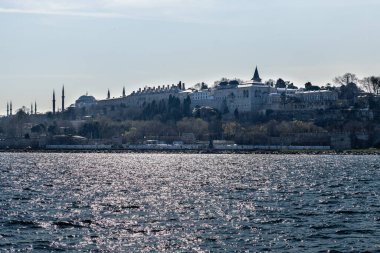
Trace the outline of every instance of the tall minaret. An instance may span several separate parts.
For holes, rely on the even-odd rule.
[[[33,115],[33,103],[31,103],[31,108],[30,115]]]
[[[7,101],[7,116],[9,116],[9,103]]]
[[[12,101],[10,101],[10,114],[8,115],[12,116]]]
[[[65,111],[65,106],[64,102],[65,98],[64,85],[62,88],[62,109],[61,107],[63,113],[64,109]]]
[[[126,87],[123,87],[123,91],[122,96],[125,97],[126,97],[125,88]]]
[[[110,99],[110,90],[108,88],[107,99]]]
[[[56,106],[55,108],[56,104],[55,92],[53,89],[53,98],[52,102],[53,110],[53,114],[55,114],[55,112]]]
[[[36,116],[37,113],[37,104],[35,100],[34,112]]]

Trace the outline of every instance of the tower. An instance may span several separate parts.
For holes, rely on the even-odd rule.
[[[65,96],[64,85],[62,88],[62,108],[61,108],[63,113],[64,109],[65,111],[65,102],[64,104],[65,100]]]
[[[110,90],[108,88],[107,99],[110,99]]]
[[[31,103],[31,107],[30,110],[31,108],[30,115],[33,115],[33,103]]]
[[[125,97],[126,97],[125,88],[124,86],[123,89],[122,96]]]
[[[7,116],[9,116],[9,103],[7,101]]]
[[[56,107],[55,109],[56,103],[55,94],[55,90],[53,90],[53,98],[52,103],[53,109],[52,107],[53,111],[53,114],[55,114],[55,111]]]
[[[37,113],[37,104],[35,100],[34,112],[36,116]]]
[[[251,80],[255,82],[261,82],[262,80],[259,75],[258,69],[257,66],[256,67],[253,78]]]
[[[10,103],[10,114],[8,115],[12,116],[12,100]]]

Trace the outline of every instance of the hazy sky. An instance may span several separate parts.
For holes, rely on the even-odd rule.
[[[51,93],[55,88],[58,98],[63,83],[66,90],[66,104],[74,103],[76,98],[87,92],[98,98],[104,98],[109,87],[112,96],[120,96],[124,85],[128,93],[140,87],[175,83],[181,80],[189,86],[202,81],[212,83],[222,77],[250,79],[257,64],[263,79],[282,77],[302,86],[307,80],[320,86],[330,82],[334,76],[353,71],[360,76],[380,75],[380,43],[379,0],[60,0],[0,0],[0,114],[5,114],[6,102],[12,99],[14,110],[24,105],[28,106],[36,100],[41,111],[51,110]]]

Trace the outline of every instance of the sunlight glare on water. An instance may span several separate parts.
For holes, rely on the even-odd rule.
[[[343,251],[380,251],[380,246],[380,162],[379,156],[356,156],[266,155],[128,154],[44,154],[0,153],[0,251],[119,251],[228,251],[326,252],[330,250]]]

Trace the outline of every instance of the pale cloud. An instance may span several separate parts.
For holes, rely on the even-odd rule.
[[[200,1],[188,0],[75,0],[77,1],[69,0],[56,1],[46,0],[5,0],[0,3],[0,13],[15,13],[30,14],[53,15],[81,16],[94,17],[118,17],[142,19],[155,19],[159,18],[168,19],[172,18],[176,19],[181,18],[185,20],[192,15],[197,16],[198,11],[209,11],[214,9],[217,4],[217,0],[204,0]],[[219,0],[219,3],[225,0]]]
[[[63,0],[59,1],[45,0],[0,0],[0,13],[6,13],[10,14],[14,13],[34,15],[67,16],[76,16],[94,18],[118,18],[134,20],[162,21],[169,22],[200,24],[225,25],[241,25],[248,23],[241,20],[252,17],[248,12],[257,6],[250,0],[237,0],[233,1],[225,0],[75,0]]]
[[[73,16],[94,17],[104,17],[102,18],[109,17],[124,17],[126,16],[120,14],[114,13],[90,12],[70,11],[54,11],[46,9],[27,9],[7,8],[0,8],[0,13],[10,13],[29,14],[50,15],[56,15]]]

